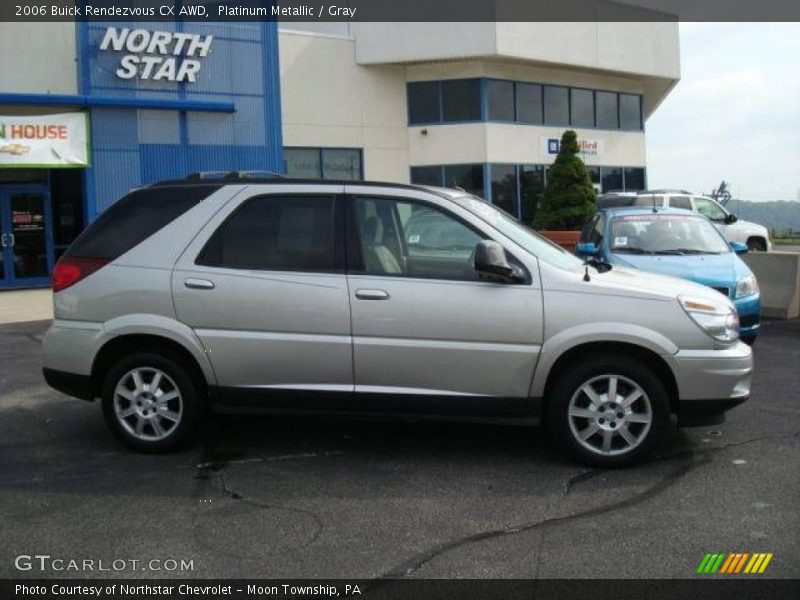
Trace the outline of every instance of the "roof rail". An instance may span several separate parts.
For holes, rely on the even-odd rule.
[[[253,179],[286,179],[285,174],[264,170],[252,170],[248,171],[209,171],[192,173],[185,178],[188,181],[235,181]]]
[[[639,191],[638,194],[645,195],[652,194],[656,194],[677,193],[689,195],[695,195],[693,192],[685,190],[679,189],[655,189],[653,190],[647,190]]]

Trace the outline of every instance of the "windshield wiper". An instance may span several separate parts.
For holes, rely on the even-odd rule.
[[[712,254],[712,252],[696,249],[680,248],[675,249],[663,250],[655,251],[655,254],[676,255],[699,254]]]
[[[615,247],[612,251],[616,253],[621,253],[642,254],[652,254],[652,252],[636,247],[630,247],[624,246],[626,247]]]

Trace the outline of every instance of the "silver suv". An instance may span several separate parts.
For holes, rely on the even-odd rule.
[[[55,320],[44,341],[44,375],[51,387],[88,401],[99,397],[108,426],[131,448],[147,451],[163,451],[187,439],[205,413],[215,411],[299,412],[464,417],[547,425],[565,450],[593,466],[632,463],[653,449],[674,413],[680,422],[717,415],[749,398],[752,368],[751,348],[738,341],[738,317],[731,301],[710,288],[682,280],[579,259],[547,241],[493,205],[461,191],[404,185],[256,179],[232,174],[214,181],[198,176],[136,189],[109,208],[70,247],[54,271]]]

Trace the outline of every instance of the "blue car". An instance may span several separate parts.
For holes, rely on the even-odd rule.
[[[708,219],[690,211],[679,209],[643,207],[606,208],[595,214],[584,227],[577,249],[578,254],[585,257],[594,256],[608,263],[684,278],[709,286],[728,296],[735,303],[740,321],[740,338],[752,345],[760,326],[760,297],[756,279],[750,269],[736,254],[747,253],[747,245],[736,242],[728,243]]]

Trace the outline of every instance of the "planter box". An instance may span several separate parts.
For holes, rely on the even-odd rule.
[[[574,252],[580,237],[581,232],[578,230],[574,231],[570,230],[542,230],[537,232],[546,238],[555,243],[572,252]]]

